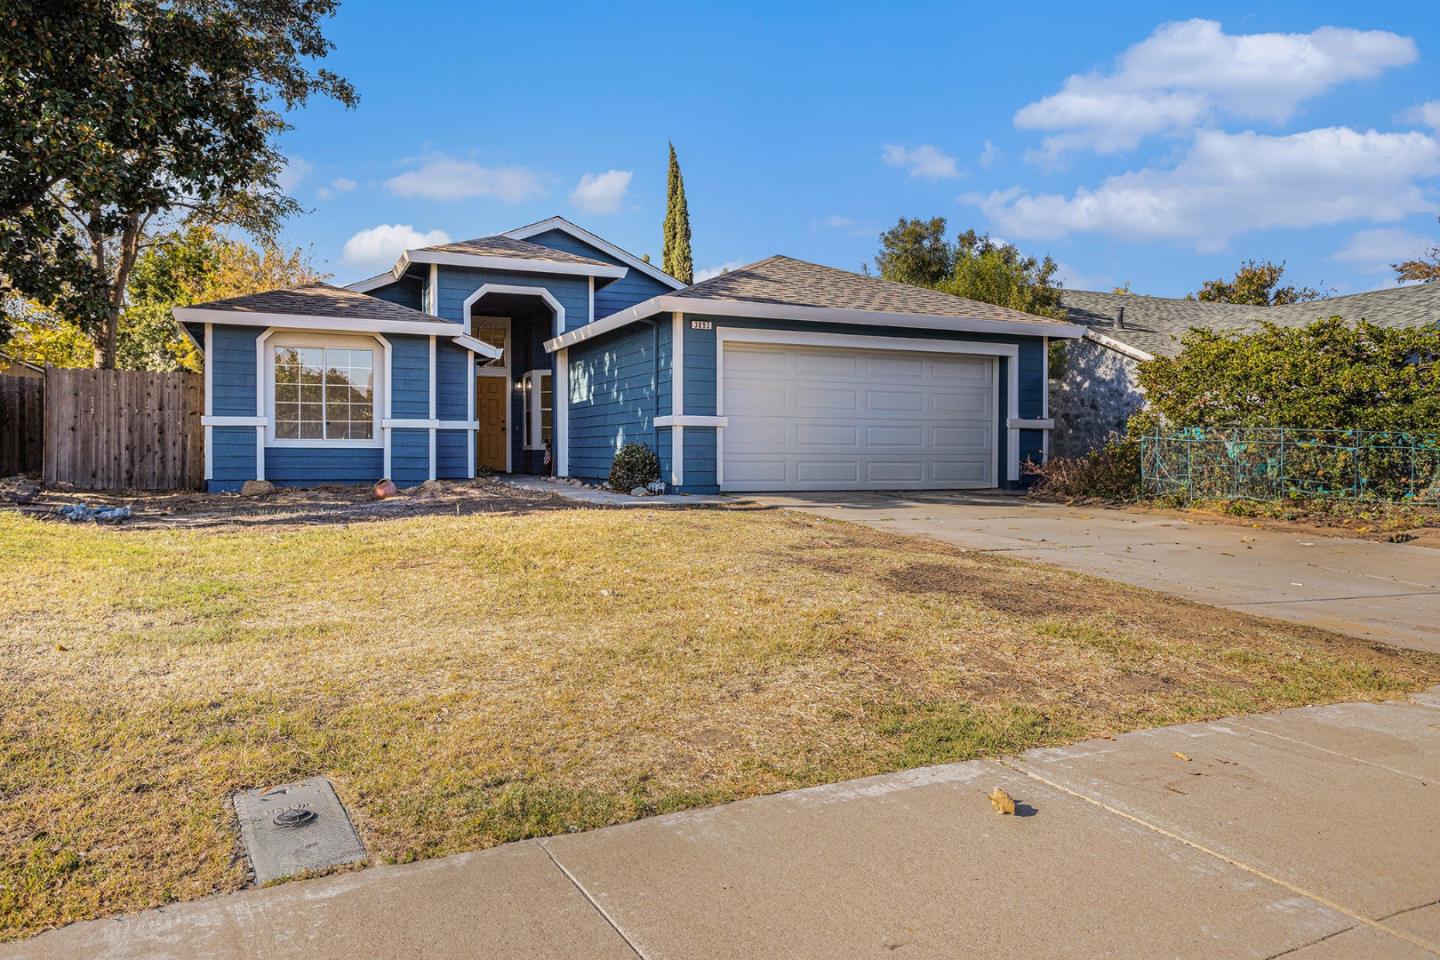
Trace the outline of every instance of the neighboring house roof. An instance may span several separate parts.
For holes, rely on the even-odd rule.
[[[664,311],[731,316],[868,324],[964,331],[1025,333],[1036,336],[1079,337],[1083,329],[1070,324],[972,300],[779,255],[776,255],[644,302],[549,341],[545,346],[553,351]]]
[[[501,356],[499,351],[468,336],[458,324],[441,320],[419,311],[351,290],[317,282],[173,309],[174,318],[181,323],[217,323],[248,326],[275,326],[291,329],[308,329],[373,333],[408,333],[446,337],[469,349],[491,358]]]
[[[4,366],[8,365],[20,367],[42,374],[44,373],[44,367],[36,364],[16,357],[3,351],[0,351],[0,366]]]
[[[553,230],[559,230],[621,261],[630,267],[674,289],[681,289],[685,284],[649,262],[643,260],[560,216],[554,216],[544,220],[508,231],[504,237],[522,240]]]
[[[1440,323],[1440,284],[1433,283],[1398,287],[1283,306],[1263,307],[1136,295],[1064,290],[1060,298],[1072,321],[1086,326],[1096,339],[1108,338],[1150,356],[1169,356],[1179,353],[1181,337],[1192,328],[1206,327],[1221,332],[1249,333],[1259,330],[1265,321],[1282,326],[1303,326],[1323,317],[1340,316],[1353,322],[1362,319],[1383,327],[1415,327]],[[1124,310],[1122,327],[1115,324],[1122,306]]]

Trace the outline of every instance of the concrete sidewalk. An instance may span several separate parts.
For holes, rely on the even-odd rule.
[[[945,493],[883,494],[839,493],[755,496],[757,502],[855,522],[898,533],[923,535],[973,549],[1042,561],[1211,604],[1432,652],[1440,652],[1440,549],[1191,520],[1169,515],[1107,508],[1071,507],[1010,496]]]
[[[0,958],[269,958],[668,958],[991,957],[1014,958],[1157,957],[1405,960],[1440,956],[1440,789],[1440,687],[1409,702],[1334,705],[1155,730],[993,761],[945,765],[811,789],[412,865],[383,867],[169,907],[128,918],[75,925],[0,949]],[[1021,801],[1019,816],[998,816],[985,796],[998,785]]]

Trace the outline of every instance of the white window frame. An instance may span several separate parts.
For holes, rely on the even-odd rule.
[[[503,326],[505,330],[503,352],[498,364],[493,362],[476,362],[476,374],[482,376],[500,376],[509,377],[511,373],[511,352],[513,325],[512,319],[508,317],[477,315],[471,318],[469,330],[471,336],[479,340],[479,329],[482,322]]]
[[[543,394],[543,384],[546,379],[550,379],[552,402],[551,412],[552,420],[552,437],[554,432],[556,423],[554,381],[552,371],[548,369],[536,369],[525,372],[522,379],[522,398],[525,428],[523,448],[528,451],[541,451],[545,449],[545,443],[541,436],[543,425],[543,412],[539,399]],[[532,397],[536,398],[532,404]]]
[[[381,448],[385,446],[384,425],[386,406],[386,353],[382,341],[375,337],[309,333],[275,330],[266,339],[263,350],[265,441],[267,447],[284,447],[330,449],[353,448]],[[374,384],[372,399],[372,439],[284,439],[276,437],[275,388],[275,352],[277,348],[291,346],[308,348],[367,349],[372,351]]]

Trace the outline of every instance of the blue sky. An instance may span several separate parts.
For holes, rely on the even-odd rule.
[[[559,213],[638,254],[659,258],[667,139],[677,146],[686,179],[697,271],[741,264],[778,252],[850,269],[874,258],[877,234],[900,216],[946,216],[954,229],[978,228],[1060,261],[1068,286],[1103,290],[1129,280],[1136,292],[1180,296],[1250,257],[1288,260],[1290,280],[1345,294],[1391,284],[1383,265],[1440,239],[1440,21],[1428,4],[1280,3],[1100,4],[632,4],[590,5],[433,2],[411,5],[348,0],[326,30],[338,47],[326,63],[356,84],[362,103],[351,112],[325,102],[297,113],[282,145],[291,162],[285,183],[310,211],[290,222],[285,234],[343,282],[379,272],[403,246],[491,234]]]

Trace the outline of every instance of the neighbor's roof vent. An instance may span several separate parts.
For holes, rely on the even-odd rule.
[[[1124,318],[1125,308],[1122,304],[1118,309],[1115,318],[1115,327],[1118,329],[1124,329]]]

